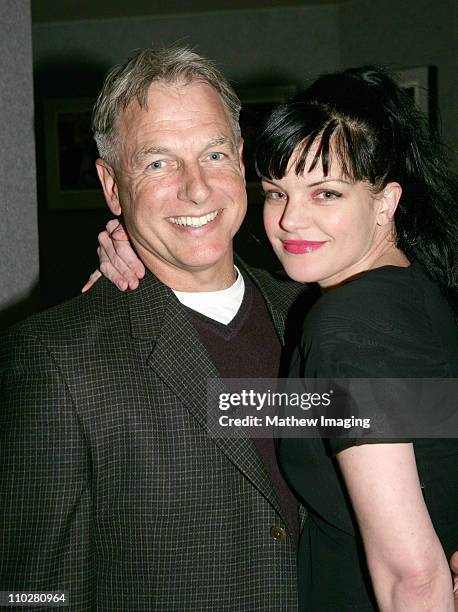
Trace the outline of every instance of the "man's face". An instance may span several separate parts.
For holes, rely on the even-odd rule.
[[[242,222],[246,212],[246,195],[243,164],[241,160],[241,146],[236,141],[229,116],[216,90],[206,83],[195,81],[188,84],[153,83],[149,88],[146,108],[141,108],[135,99],[118,117],[118,161],[115,170],[98,160],[98,170],[109,206],[116,215],[122,212],[130,238],[142,260],[163,282],[173,288],[191,291],[224,288],[233,282],[232,240]]]

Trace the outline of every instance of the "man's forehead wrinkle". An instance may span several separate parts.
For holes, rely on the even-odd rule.
[[[135,166],[142,164],[153,155],[177,155],[181,153],[187,156],[201,154],[211,147],[225,146],[233,153],[238,149],[233,127],[227,112],[214,89],[210,85],[199,83],[199,88],[193,87],[197,84],[192,82],[188,85],[157,82],[152,84],[146,97],[147,104],[142,107],[137,100],[133,100],[118,116],[118,130],[120,134],[121,145],[127,160]],[[129,144],[124,148],[122,144],[127,139]]]
[[[138,154],[163,153],[169,153],[178,141],[183,146],[189,143],[201,142],[202,147],[210,147],[226,145],[234,147],[232,131],[228,128],[226,133],[225,126],[219,125],[213,121],[201,122],[194,124],[184,119],[182,122],[176,120],[172,122],[168,120],[153,121],[144,126],[143,135],[140,141],[144,139],[144,143]]]

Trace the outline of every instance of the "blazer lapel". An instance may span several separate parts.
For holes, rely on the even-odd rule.
[[[291,294],[284,296],[280,283],[275,281],[267,272],[255,270],[246,265],[241,259],[237,257],[236,262],[239,267],[251,280],[256,286],[264,300],[278,336],[283,346],[284,342],[284,336],[287,311],[292,302]]]
[[[151,348],[147,361],[148,366],[157,374],[168,388],[176,395],[231,462],[248,478],[280,513],[280,507],[272,485],[252,440],[248,437],[226,438],[215,437],[207,418],[207,380],[212,379],[221,379],[197,332],[191,323],[185,308],[179,302],[173,292],[148,272],[139,288],[129,294],[129,305],[132,334],[135,338],[149,339]],[[225,390],[221,381],[221,391]]]

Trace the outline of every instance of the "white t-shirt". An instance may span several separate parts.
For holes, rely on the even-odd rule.
[[[214,320],[227,325],[236,315],[242,303],[245,290],[245,283],[242,275],[236,266],[234,266],[237,276],[236,281],[228,288],[219,291],[197,292],[185,292],[173,290],[174,294],[182,304]]]

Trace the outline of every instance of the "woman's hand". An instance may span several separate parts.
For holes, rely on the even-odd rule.
[[[456,612],[458,612],[458,551],[454,551],[456,552],[452,555],[450,562],[450,566],[453,572],[454,576],[454,588],[455,604],[455,608]]]
[[[347,486],[358,521],[365,548],[368,565],[379,607],[382,612],[415,612],[419,610],[434,612],[454,612],[452,584],[449,567],[442,547],[433,527],[421,490],[412,443],[393,443],[381,444],[373,443],[348,448],[338,454],[337,458]]]
[[[99,268],[92,273],[87,282],[82,289],[84,293],[93,286],[102,275],[116,285],[120,290],[135,289],[138,287],[139,281],[145,275],[145,269],[142,263],[132,248],[127,233],[119,220],[113,219],[107,223],[106,230],[101,232],[98,237],[99,245],[97,251],[100,263]]]

